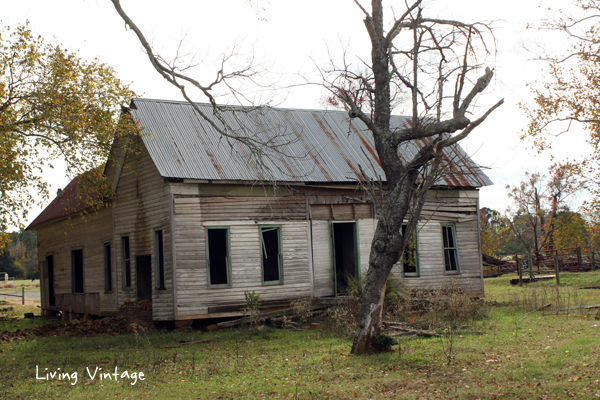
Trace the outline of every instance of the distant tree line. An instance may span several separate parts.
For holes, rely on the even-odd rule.
[[[507,186],[511,203],[505,214],[486,207],[480,209],[480,221],[483,254],[497,258],[503,255],[567,248],[584,247],[595,249],[600,247],[600,230],[595,218],[582,212],[572,210],[569,201],[583,186],[565,166],[554,165],[549,171],[548,176],[540,173],[526,173],[524,179],[515,187]]]
[[[17,279],[39,279],[39,272],[37,258],[37,232],[22,230],[18,232],[13,232],[8,234],[9,240],[9,244],[2,250],[0,250],[0,272],[4,273],[8,273],[10,277]]]

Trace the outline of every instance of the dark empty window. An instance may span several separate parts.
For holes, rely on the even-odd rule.
[[[405,247],[401,260],[404,276],[419,276],[418,256],[417,241],[417,236],[416,232],[412,232],[408,242]],[[401,232],[404,237],[407,233],[407,224],[403,222]]]
[[[281,239],[281,231],[280,227],[262,226],[260,230],[261,257],[262,261],[263,283],[281,283],[282,281]]]
[[[55,305],[55,290],[54,292],[55,287],[54,280],[54,272],[53,255],[49,255],[46,257],[47,269],[48,289],[49,303],[50,307]]]
[[[459,270],[458,256],[457,251],[455,229],[455,224],[442,224],[443,245],[444,255],[445,268],[446,272],[453,272]]]
[[[110,243],[104,243],[104,272],[105,292],[112,292],[112,271],[111,256],[111,252]]]
[[[83,250],[71,250],[72,272],[72,293],[84,293],[84,288],[83,265]]]
[[[229,228],[206,228],[207,240],[207,254],[209,269],[210,285],[230,285],[230,268],[229,245]]]
[[[121,245],[122,267],[122,271],[123,287],[127,288],[131,287],[131,269],[130,248],[130,244],[128,235],[121,238]]]
[[[156,289],[165,289],[164,264],[163,234],[162,230],[157,230],[159,231],[155,231],[155,240],[154,244],[155,248],[155,285]]]

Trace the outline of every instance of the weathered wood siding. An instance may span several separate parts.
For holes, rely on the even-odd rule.
[[[359,237],[360,261],[361,277],[364,278],[368,270],[369,265],[369,261],[371,246],[375,231],[377,220],[372,218],[368,219],[359,220]]]
[[[477,212],[478,202],[478,191],[430,191],[417,229],[418,241],[419,277],[405,277],[404,281],[409,288],[437,289],[452,282],[468,290],[483,292],[481,253]],[[456,230],[457,249],[459,262],[459,272],[446,273],[444,263],[442,228],[441,223],[450,222],[455,224]],[[395,276],[402,277],[402,271],[399,263],[392,271]]]
[[[305,218],[305,204],[292,196],[286,199],[235,195],[223,197],[217,196],[202,196],[198,188],[198,194],[174,194],[174,214],[176,261],[176,288],[177,309],[176,320],[206,317],[210,306],[245,303],[244,291],[255,291],[263,301],[290,299],[310,296],[312,275],[308,222],[298,218]],[[230,229],[231,278],[230,287],[211,287],[208,276],[205,230],[206,226],[226,226]],[[261,224],[281,225],[281,233],[283,261],[283,283],[279,285],[263,285],[261,275],[261,260],[259,230]],[[292,206],[286,208],[278,208],[274,205],[287,203]],[[288,215],[292,220],[277,219],[284,214]],[[187,192],[195,190],[190,187]]]
[[[312,247],[314,267],[314,295],[318,297],[334,295],[333,287],[332,274],[331,246],[330,233],[330,223],[326,220],[311,220],[312,230]]]
[[[119,306],[125,302],[137,300],[136,276],[136,256],[152,255],[152,304],[153,320],[173,320],[173,294],[171,233],[169,184],[164,182],[145,147],[141,144],[136,150],[127,154],[117,187],[116,194],[116,199],[113,204],[114,212],[114,268],[117,273],[115,288],[118,292],[118,300]],[[162,230],[163,234],[165,290],[156,290],[154,235],[154,230]],[[129,236],[130,240],[131,274],[131,287],[123,289],[123,276],[121,240],[122,236]]]
[[[38,237],[38,260],[41,267],[46,263],[46,256],[52,255],[54,263],[54,295],[69,295],[73,292],[71,268],[71,251],[81,249],[83,256],[83,273],[84,293],[98,293],[99,309],[99,314],[115,314],[117,306],[117,298],[115,288],[116,281],[115,270],[115,258],[112,254],[112,273],[113,291],[105,294],[104,265],[104,243],[111,242],[111,248],[114,248],[112,234],[112,208],[109,206],[84,217],[77,215],[42,225],[36,228]],[[42,309],[49,309],[47,288],[48,282],[48,277],[40,271],[42,279],[40,283],[41,291]],[[63,310],[68,311],[63,306]]]

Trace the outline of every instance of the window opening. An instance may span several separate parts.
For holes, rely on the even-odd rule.
[[[210,285],[229,285],[229,239],[229,230],[226,228],[211,228],[207,230],[207,235],[208,261],[209,267]]]
[[[112,273],[111,256],[111,252],[110,243],[104,243],[104,270],[105,288],[105,292],[112,292]]]
[[[442,227],[444,254],[445,269],[447,273],[448,272],[458,271],[459,266],[458,261],[457,249],[456,245],[455,224],[443,224]]]
[[[414,230],[407,243],[406,245],[400,261],[401,261],[403,270],[403,274],[406,276],[418,276],[419,274],[418,258],[417,239],[417,234]],[[401,233],[404,237],[407,233],[407,223],[403,223]]]
[[[124,288],[128,288],[131,287],[131,271],[130,248],[130,244],[128,235],[121,238],[122,263],[123,285]]]
[[[261,239],[261,250],[263,274],[263,282],[267,283],[280,282],[282,281],[282,266],[280,249],[281,249],[281,232],[280,227],[260,227]]]
[[[72,293],[84,293],[84,288],[83,265],[83,252],[81,249],[71,251],[72,271]]]
[[[155,232],[155,285],[156,289],[163,290],[165,289],[164,264],[163,230],[159,230]]]

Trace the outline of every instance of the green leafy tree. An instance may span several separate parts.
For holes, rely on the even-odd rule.
[[[25,277],[25,272],[15,261],[15,259],[6,248],[4,250],[0,250],[0,273],[6,273],[11,277],[19,279]],[[3,281],[5,275],[2,274],[0,277]]]
[[[39,271],[37,257],[37,233],[33,231],[22,230],[18,232],[11,232],[9,236],[10,242],[8,249],[11,256],[15,259],[14,261],[17,266],[24,271],[26,279],[39,278]]]
[[[514,235],[511,230],[509,221],[502,214],[495,210],[485,207],[480,210],[480,219],[482,246],[482,254],[497,258],[504,254],[507,254],[506,249],[507,245]]]
[[[118,124],[122,105],[127,104],[133,94],[129,88],[118,80],[113,69],[97,60],[85,61],[60,47],[45,42],[43,38],[34,36],[27,25],[21,25],[14,29],[6,28],[0,32],[0,198],[0,231],[6,232],[9,225],[20,226],[28,211],[36,202],[36,193],[43,198],[48,198],[48,184],[41,177],[45,168],[53,168],[53,163],[60,159],[66,162],[68,175],[73,176],[98,166],[105,162],[114,136],[128,132],[131,124]],[[8,239],[7,234],[1,234],[0,239],[0,248],[4,247]]]

